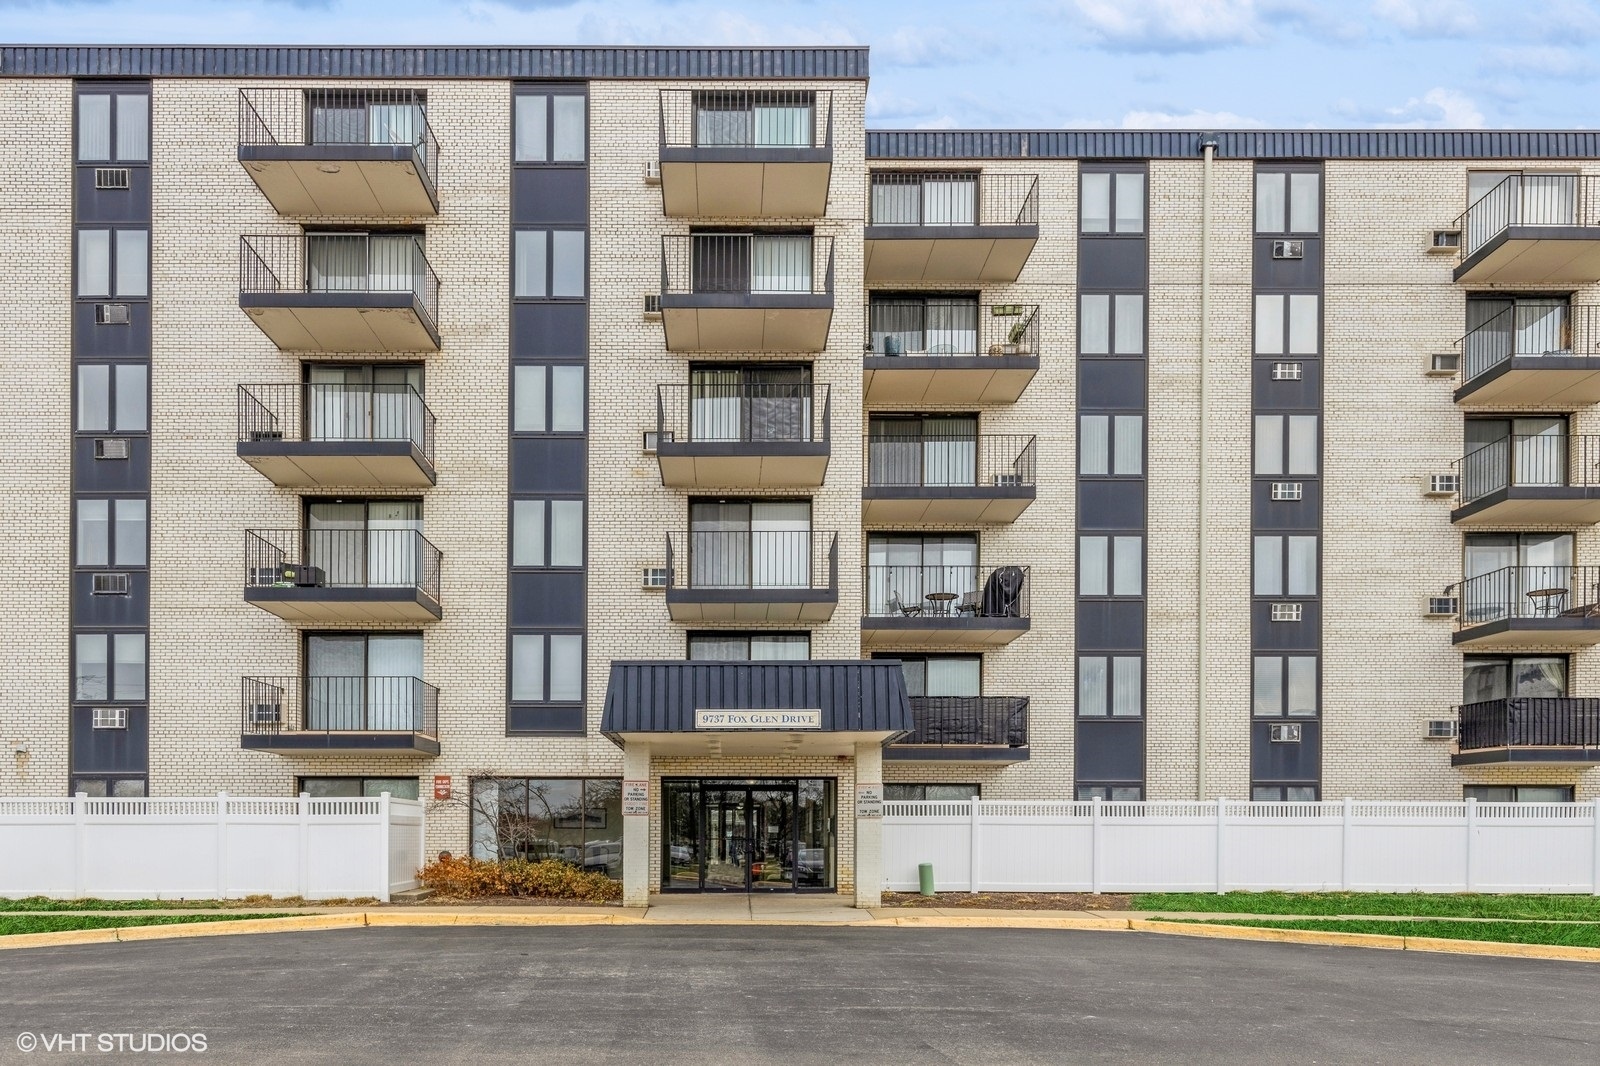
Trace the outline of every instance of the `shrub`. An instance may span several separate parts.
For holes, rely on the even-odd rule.
[[[559,860],[528,861],[515,859],[496,862],[446,857],[424,866],[419,875],[422,884],[443,896],[465,899],[499,896],[596,902],[614,901],[621,898],[621,885],[600,873],[585,871]]]

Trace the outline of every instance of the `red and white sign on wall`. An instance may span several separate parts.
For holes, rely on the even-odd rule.
[[[452,796],[452,775],[435,775],[433,779],[433,797],[436,801],[443,800],[450,800]]]

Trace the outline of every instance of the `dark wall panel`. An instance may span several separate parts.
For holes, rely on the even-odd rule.
[[[1082,358],[1079,362],[1079,408],[1084,411],[1105,410],[1142,411],[1146,405],[1146,366],[1144,360],[1131,358]]]
[[[1142,719],[1078,718],[1077,722],[1075,771],[1078,782],[1098,781],[1142,783],[1145,775],[1144,754],[1144,723]]]
[[[1145,484],[1143,480],[1124,479],[1120,480],[1082,480],[1079,484],[1078,526],[1083,531],[1106,530],[1110,531],[1141,530],[1145,524]]]
[[[1321,722],[1314,719],[1256,719],[1251,724],[1252,747],[1251,770],[1253,781],[1301,782],[1314,785],[1320,781],[1321,749]],[[1301,724],[1301,742],[1273,742],[1270,738],[1271,724]]]
[[[114,772],[139,774],[146,772],[148,761],[148,708],[130,705],[127,709],[128,724],[125,729],[92,729],[93,709],[84,707],[73,708],[71,712],[71,742],[75,772],[81,773]]]

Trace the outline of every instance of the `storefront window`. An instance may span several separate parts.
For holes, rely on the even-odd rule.
[[[487,778],[471,782],[471,844],[473,857],[488,860],[518,858],[532,861],[557,860],[620,880],[622,873],[621,781],[616,779],[557,779]]]

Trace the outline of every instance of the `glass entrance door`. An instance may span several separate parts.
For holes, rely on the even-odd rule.
[[[663,807],[667,814],[662,884],[664,889],[714,892],[793,891],[799,888],[833,888],[834,880],[833,804],[835,791],[833,780],[784,780],[741,782],[683,780],[663,782]]]
[[[704,818],[706,825],[706,859],[703,875],[703,888],[707,891],[745,891],[748,887],[748,870],[750,858],[749,809],[749,789],[731,790],[709,789],[704,792]]]

